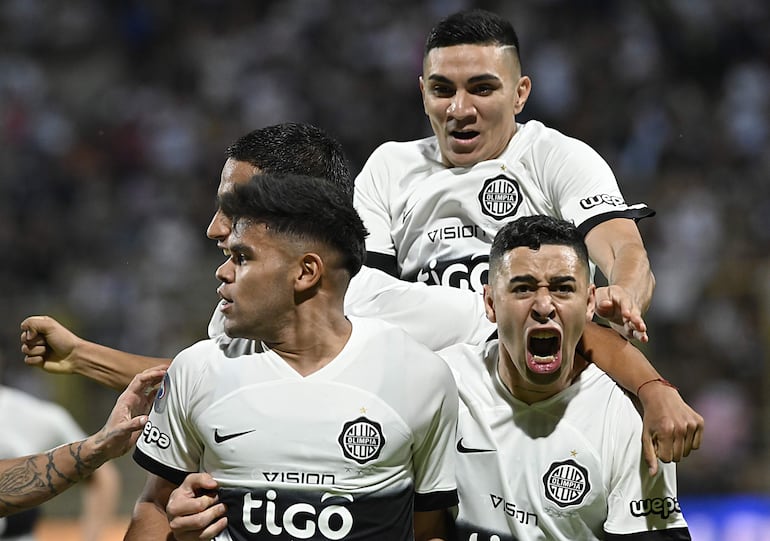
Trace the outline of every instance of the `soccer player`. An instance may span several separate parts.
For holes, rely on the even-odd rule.
[[[597,312],[628,338],[648,339],[642,313],[648,308],[654,287],[654,277],[635,221],[654,213],[643,204],[627,205],[608,164],[588,145],[533,120],[521,124],[516,121],[528,99],[533,82],[522,71],[519,41],[511,22],[484,10],[468,10],[451,15],[434,26],[426,41],[420,86],[424,107],[435,135],[411,142],[387,142],[374,151],[355,180],[355,204],[370,234],[367,240],[367,263],[408,280],[481,290],[487,275],[489,247],[498,229],[514,218],[534,214],[547,214],[574,222],[585,235],[591,259],[608,279],[609,287],[597,289]]]
[[[592,318],[595,302],[595,286],[591,284],[587,250],[581,233],[569,222],[545,216],[530,216],[509,223],[498,232],[491,249],[489,284],[483,288],[487,315],[498,327],[499,338],[482,345],[455,345],[440,352],[455,376],[460,395],[456,450],[457,483],[460,502],[454,514],[454,537],[462,541],[566,540],[690,540],[690,535],[677,500],[675,464],[665,464],[653,475],[644,465],[640,419],[629,396],[595,365],[585,363],[574,353],[585,324]],[[190,477],[173,495],[167,510],[178,539],[210,538],[223,528],[225,506],[211,495],[217,481],[207,476]]]
[[[664,464],[654,476],[645,468],[641,445],[641,423],[631,398],[595,365],[587,365],[573,354],[586,322],[592,318],[595,305],[595,286],[591,284],[588,254],[582,235],[571,223],[546,216],[524,217],[504,226],[495,237],[490,254],[489,284],[483,288],[488,318],[497,324],[499,338],[481,346],[457,345],[440,352],[454,372],[461,397],[457,439],[457,480],[460,499],[455,526],[460,539],[596,540],[690,540],[690,535],[677,500],[675,464]]]
[[[378,318],[398,325],[419,341],[435,351],[457,343],[484,343],[496,328],[484,315],[483,300],[480,294],[455,288],[445,288],[397,280],[380,271],[365,266],[351,281],[345,299],[345,310],[349,315]],[[304,124],[285,123],[255,130],[239,139],[227,149],[218,192],[219,197],[229,193],[233,187],[246,182],[256,173],[307,175],[328,180],[352,194],[353,188],[340,145],[320,129]],[[50,318],[35,316],[22,321],[22,349],[27,363],[54,372],[81,374],[120,389],[138,370],[170,359],[149,358],[119,351],[81,339]],[[664,461],[678,461],[698,445],[704,420],[685,404],[675,389],[655,383],[646,385],[639,397],[644,408],[645,436],[645,452],[651,468],[657,468],[657,456]],[[585,329],[581,352],[601,367],[626,388],[634,392],[645,382],[657,381],[660,375],[636,348],[615,333],[596,324],[590,324]],[[252,351],[251,340],[227,337],[224,332],[222,313],[216,310],[209,325],[209,336],[219,341],[232,354]],[[209,225],[206,233],[222,247],[231,230],[231,221],[218,210]]]
[[[365,230],[349,196],[330,182],[295,175],[279,179],[259,174],[220,198],[223,213],[232,220],[231,233],[223,244],[229,256],[215,273],[222,284],[218,290],[227,335],[251,338],[252,351],[236,357],[211,338],[192,346],[174,358],[134,456],[137,462],[152,473],[136,507],[126,540],[166,539],[170,531],[165,510],[169,494],[190,472],[207,471],[219,482],[221,498],[228,505],[228,535],[232,539],[312,538],[397,541],[445,538],[445,511],[456,503],[453,454],[458,397],[452,376],[442,359],[398,328],[375,319],[346,317],[342,301],[350,279],[360,270],[365,253]]]
[[[39,454],[0,460],[0,517],[4,517],[41,504],[62,492],[74,484],[88,477],[109,460],[123,455],[132,447],[147,419],[146,415],[156,394],[152,388],[161,382],[166,370],[161,367],[154,367],[136,375],[117,401],[103,428],[95,434],[83,440],[61,446]],[[6,410],[3,415],[13,415]]]

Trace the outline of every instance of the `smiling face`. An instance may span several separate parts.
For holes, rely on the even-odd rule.
[[[490,320],[497,323],[500,347],[499,373],[515,397],[528,403],[545,399],[568,387],[572,379],[575,349],[587,321],[593,317],[594,303],[594,286],[589,282],[588,269],[571,247],[559,245],[543,245],[537,250],[520,246],[506,253],[490,275],[490,281],[484,292],[487,314]]]
[[[420,85],[425,110],[438,141],[444,164],[448,166],[468,167],[482,161],[496,158],[503,152],[516,131],[515,115],[521,112],[528,97],[531,86],[529,78],[521,75],[515,49],[497,45],[481,45],[469,44],[432,48],[425,57]]]

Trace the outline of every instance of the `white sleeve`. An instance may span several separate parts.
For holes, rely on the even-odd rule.
[[[387,143],[377,148],[370,156],[355,180],[354,195],[354,205],[360,216],[369,234],[366,240],[366,248],[368,252],[374,252],[396,257],[396,251],[391,234],[392,224],[392,218],[390,208],[390,192],[388,179],[392,172],[388,166],[388,161],[385,157]]]
[[[164,379],[142,433],[137,442],[134,458],[138,464],[152,473],[177,484],[181,483],[187,473],[197,472],[203,451],[203,444],[197,436],[189,417],[191,406],[189,399],[198,381],[205,376],[204,363],[191,363],[194,355],[201,354],[200,346],[196,345],[183,351],[174,359]]]
[[[486,318],[482,294],[472,291],[400,280],[376,269],[364,267],[351,281],[345,297],[345,310],[350,315],[381,319],[399,327],[433,351],[438,351],[446,347],[460,343],[479,344],[485,342],[497,327]]]
[[[587,144],[574,138],[563,136],[558,145],[549,146],[538,149],[544,154],[533,161],[542,164],[542,170],[537,173],[559,209],[560,217],[575,224],[584,234],[597,224],[612,218],[621,217],[640,219],[655,213],[643,203],[628,206],[621,192],[616,178],[607,162]]]
[[[431,404],[422,411],[430,414],[430,418],[425,420],[420,430],[415,435],[416,439],[413,459],[415,474],[415,510],[428,511],[453,507],[457,502],[456,490],[455,453],[456,430],[459,402],[458,391],[451,372],[446,364],[441,360],[441,371],[430,372],[435,376],[433,381],[411,381],[405,385],[412,387],[411,392],[434,398]]]
[[[641,418],[629,399],[620,389],[616,388],[609,402],[609,411],[616,411],[617,415],[607,416],[612,418],[605,434],[609,435],[606,439],[607,451],[613,457],[610,476],[607,516],[603,529],[609,534],[621,535],[654,530],[662,530],[687,527],[678,502],[676,480],[676,467],[674,463],[660,464],[658,474],[654,477],[650,477],[647,466],[643,458],[641,445],[642,425]]]

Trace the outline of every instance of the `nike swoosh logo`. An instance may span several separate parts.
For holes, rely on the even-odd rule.
[[[214,441],[217,443],[221,443],[231,439],[251,433],[255,431],[255,429],[249,430],[242,432],[235,433],[229,434],[219,434],[218,429],[215,429],[214,436]]]
[[[465,447],[463,444],[463,437],[457,442],[457,451],[461,453],[484,453],[495,452],[495,449],[482,449]]]

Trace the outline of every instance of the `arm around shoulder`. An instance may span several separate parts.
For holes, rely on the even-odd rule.
[[[592,322],[586,325],[581,342],[580,353],[588,360],[596,364],[620,385],[632,393],[637,393],[643,409],[643,451],[650,470],[654,472],[658,469],[657,457],[665,462],[678,461],[700,446],[704,425],[703,417],[691,408],[682,398],[677,389],[665,381],[640,350],[612,330]]]

